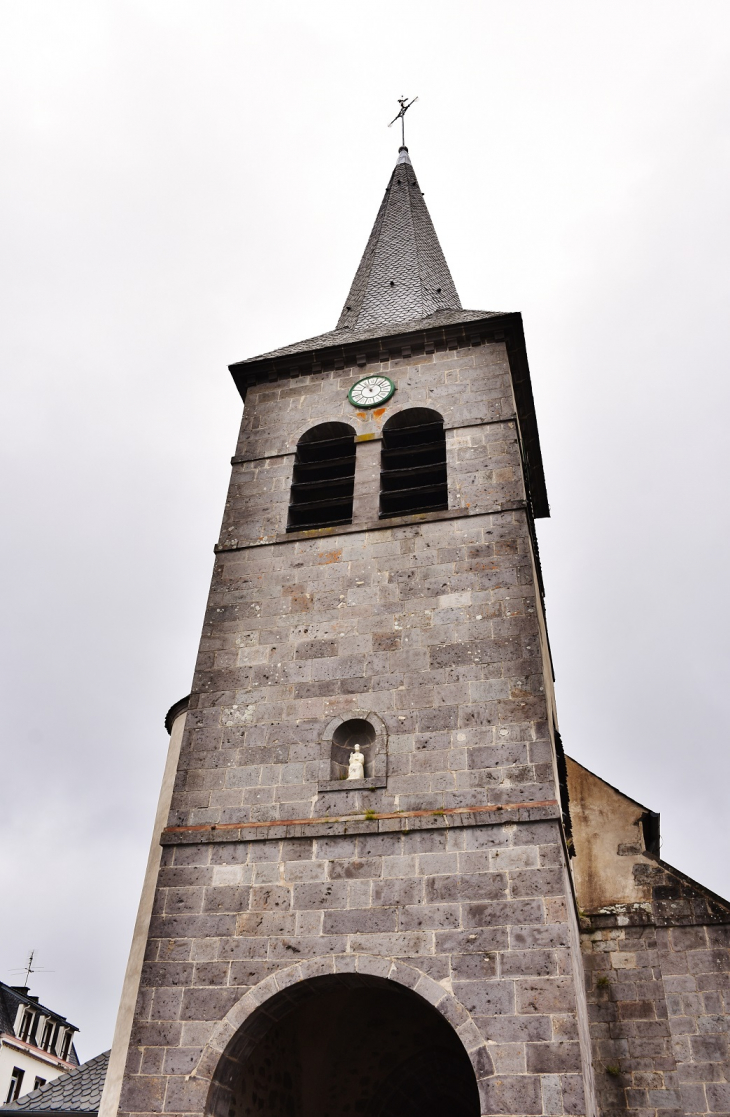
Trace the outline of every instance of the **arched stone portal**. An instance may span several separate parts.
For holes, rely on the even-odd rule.
[[[369,1117],[480,1117],[477,1082],[469,1057],[457,1035],[442,1015],[419,995],[393,982],[369,975],[348,974],[317,977],[298,983],[272,997],[245,1021],[222,1055],[212,1080],[206,1113],[213,1117]]]

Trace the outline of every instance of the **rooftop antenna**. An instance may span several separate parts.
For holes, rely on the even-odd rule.
[[[24,973],[24,978],[23,987],[29,987],[29,978],[31,974],[39,972],[52,972],[43,967],[34,967],[33,964],[35,954],[35,950],[31,950],[27,962],[24,967],[19,968],[12,971],[14,973]]]
[[[409,103],[406,97],[402,97],[397,100],[401,107],[399,112],[387,127],[391,127],[397,120],[401,119],[402,135],[402,147],[405,147],[404,122],[405,113],[418,99],[418,97],[413,98]]]
[[[24,984],[26,987],[29,983],[29,978],[32,973],[36,972],[33,968],[33,963],[35,951],[31,950],[25,969],[25,975]]]

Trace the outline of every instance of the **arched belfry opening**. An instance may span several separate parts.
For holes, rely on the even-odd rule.
[[[476,1078],[468,1054],[450,1024],[432,1005],[410,990],[391,981],[367,975],[345,974],[316,977],[289,987],[258,1008],[242,1026],[221,1057],[211,1085],[206,1111],[207,1117],[437,1117],[479,1117],[480,1109]]]
[[[442,415],[435,411],[427,408],[408,408],[397,413],[387,421],[383,429],[381,464],[380,518],[385,518],[448,509],[448,495],[445,434]]]
[[[304,433],[297,444],[293,472],[287,528],[287,532],[313,529],[351,523],[352,517],[355,465],[355,430],[346,423],[329,422],[316,425]]]

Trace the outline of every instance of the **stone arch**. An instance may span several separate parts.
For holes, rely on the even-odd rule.
[[[235,1047],[236,1060],[242,1061],[253,1051],[272,1021],[283,1015],[282,1006],[313,996],[312,985],[329,990],[368,984],[407,991],[423,1002],[449,1025],[470,1063],[477,1089],[481,1092],[482,1082],[494,1073],[488,1046],[467,1010],[454,996],[416,967],[393,959],[359,954],[330,956],[294,964],[265,979],[246,993],[231,1009],[215,1029],[190,1077],[208,1085],[204,1117],[229,1117],[231,1085],[236,1066],[229,1056]]]
[[[406,404],[393,410],[384,424],[384,429],[403,429],[413,426],[419,426],[425,424],[444,424],[444,418],[441,413],[433,408],[420,406],[412,404]]]

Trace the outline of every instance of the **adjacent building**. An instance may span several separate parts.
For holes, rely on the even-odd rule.
[[[26,986],[10,986],[0,982],[0,1101],[7,1104],[27,1093],[43,1086],[79,1064],[73,1041],[77,1029],[63,1016],[41,1005],[37,996],[32,996]]]
[[[19,1113],[27,1117],[52,1117],[97,1117],[108,1064],[109,1052],[105,1052],[65,1073],[5,1106],[0,1108],[0,1113]]]

